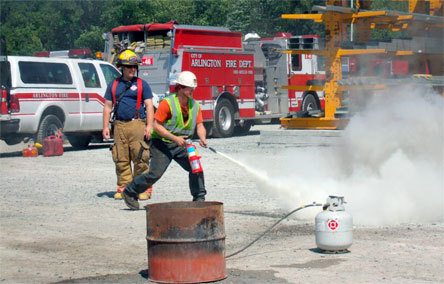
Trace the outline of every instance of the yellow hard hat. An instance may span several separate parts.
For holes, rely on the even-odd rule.
[[[136,66],[141,62],[140,58],[134,52],[130,50],[123,50],[118,56],[117,60],[117,64],[115,65],[119,66],[117,67],[125,65]]]

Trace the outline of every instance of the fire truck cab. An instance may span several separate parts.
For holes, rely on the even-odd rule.
[[[319,36],[315,35],[293,36],[288,33],[278,33],[272,38],[265,38],[251,37],[248,33],[245,37],[244,50],[253,52],[255,57],[256,110],[258,119],[265,118],[278,118],[296,113],[300,115],[306,115],[310,112],[319,112],[324,109],[324,92],[308,91],[288,90],[281,87],[288,85],[296,85],[300,86],[313,85],[323,85],[325,80],[324,62],[321,57],[315,55],[303,54],[287,54],[283,53],[284,50],[293,49],[319,49]]]

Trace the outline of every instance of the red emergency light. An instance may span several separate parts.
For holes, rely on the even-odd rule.
[[[48,51],[39,51],[41,52],[36,52],[33,54],[34,56],[43,57],[50,57],[50,52]]]
[[[68,57],[73,58],[93,58],[91,50],[88,48],[81,48],[79,49],[70,49],[68,53]]]
[[[44,51],[36,52],[35,51],[34,56],[43,57],[54,57],[83,58],[93,58],[93,54],[89,48],[80,48],[78,49],[63,50],[55,51]]]
[[[287,32],[277,32],[275,35],[275,37],[280,38],[291,38],[292,36],[292,34]]]

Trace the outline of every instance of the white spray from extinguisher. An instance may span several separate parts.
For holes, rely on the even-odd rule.
[[[315,221],[315,233],[316,245],[321,251],[329,253],[339,253],[348,252],[348,248],[352,245],[353,237],[353,217],[347,212],[345,212],[344,204],[346,203],[343,196],[338,196],[330,195],[323,207],[323,211],[317,214]],[[252,174],[264,181],[268,181],[268,178],[253,169],[231,157],[218,151],[211,147],[208,147],[209,150],[222,156],[242,167]],[[277,222],[252,242],[242,249],[227,256],[228,258],[241,252],[250,246],[272,229],[280,222],[295,212],[308,207],[322,205],[319,203],[313,202],[313,204],[304,205],[292,211]]]
[[[193,144],[191,139],[187,139],[186,142],[186,148],[190,164],[192,171],[192,173],[198,173],[203,172],[203,169],[200,160],[201,156],[198,155],[197,149],[195,145]]]
[[[217,151],[213,148],[212,147],[208,147],[208,149],[217,154],[218,154],[243,168],[249,173],[253,175],[259,180],[262,182],[266,183],[270,183],[272,181],[271,180],[265,172],[261,172],[237,160],[231,157],[230,156],[219,151]]]

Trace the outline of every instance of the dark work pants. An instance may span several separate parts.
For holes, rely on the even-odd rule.
[[[159,180],[166,170],[173,159],[185,170],[189,172],[189,186],[192,197],[193,195],[193,200],[204,198],[206,194],[203,172],[194,174],[192,172],[186,150],[184,147],[180,147],[175,143],[167,143],[160,139],[152,139],[150,149],[151,157],[149,171],[135,177],[131,183],[126,188],[126,192],[134,196],[145,191],[149,187]]]

